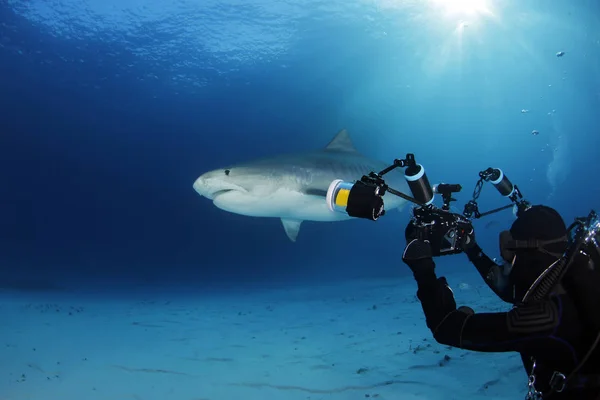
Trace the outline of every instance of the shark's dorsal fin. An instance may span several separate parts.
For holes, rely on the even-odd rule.
[[[335,151],[352,152],[357,152],[354,146],[346,129],[342,129],[342,130],[338,132],[325,148],[325,150]]]
[[[281,220],[286,233],[289,239],[293,242],[295,242],[299,232],[302,221],[300,220],[286,219],[282,218]]]

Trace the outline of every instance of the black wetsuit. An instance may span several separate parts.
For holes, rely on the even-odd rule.
[[[553,295],[546,301],[525,306],[514,307],[509,312],[487,313],[475,313],[467,307],[457,309],[454,297],[444,277],[438,278],[435,273],[435,264],[432,258],[426,258],[410,262],[419,288],[417,294],[421,302],[427,325],[437,342],[459,348],[482,352],[505,352],[514,351],[520,353],[527,374],[524,378],[524,388],[527,388],[527,378],[531,371],[533,357],[536,362],[536,389],[544,393],[550,391],[550,380],[555,370],[567,376],[572,371],[589,350],[596,337],[596,333],[583,322],[571,297],[565,292]],[[550,399],[600,399],[600,352],[595,350],[592,356],[563,392],[551,394]],[[466,252],[469,259],[481,273],[488,270],[493,261],[482,252],[479,246],[475,245]]]

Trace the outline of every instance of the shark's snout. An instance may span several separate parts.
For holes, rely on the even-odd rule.
[[[228,181],[227,176],[221,173],[217,174],[211,172],[203,175],[196,179],[193,185],[194,190],[200,195],[212,200],[221,194],[233,191],[237,191],[246,192],[246,190],[240,186]]]
[[[196,179],[193,185],[194,190],[200,195],[206,197],[208,197],[210,192],[209,193],[208,187],[203,176],[200,176],[200,177]]]

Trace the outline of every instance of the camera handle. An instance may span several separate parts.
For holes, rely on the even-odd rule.
[[[392,164],[379,172],[380,173],[371,172],[367,175],[364,175],[361,180],[362,182],[367,183],[374,184],[380,188],[380,195],[383,196],[386,191],[412,203],[422,206],[426,204],[417,199],[399,191],[388,186],[382,177],[386,174],[397,168],[414,167],[417,165],[414,154],[408,153],[405,159],[394,159]]]

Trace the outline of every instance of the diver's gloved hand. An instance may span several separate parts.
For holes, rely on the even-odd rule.
[[[417,239],[418,238],[423,239],[419,231],[415,225],[411,222],[409,222],[405,230],[405,234],[406,244],[410,243],[413,239]]]
[[[425,259],[429,259],[433,258],[432,249],[429,241],[418,239],[413,239],[409,241],[404,250],[402,258],[405,263],[413,262]]]
[[[407,240],[407,244],[404,250],[402,257],[403,262],[410,268],[414,276],[417,281],[422,281],[431,279],[435,280],[435,265],[432,258],[432,249],[429,241],[418,239],[412,239],[411,241]]]
[[[477,244],[476,241],[474,227],[470,226],[471,231],[467,233],[461,244],[462,249],[465,251],[471,248]]]
[[[433,257],[433,253],[430,241],[423,237],[417,227],[412,222],[407,225],[405,232],[405,237],[407,245],[404,250],[402,259],[405,263]]]
[[[479,247],[476,241],[474,228],[473,228],[471,224],[470,228],[470,232],[467,233],[462,241],[460,245],[461,250],[468,254],[470,252],[474,251],[478,251]]]

